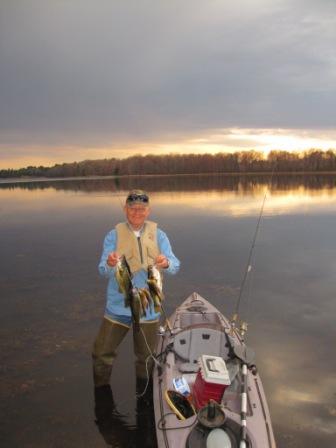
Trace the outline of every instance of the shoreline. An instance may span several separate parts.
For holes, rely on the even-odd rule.
[[[272,173],[271,171],[265,172],[250,172],[229,172],[207,173],[200,173],[156,174],[132,174],[128,175],[86,176],[54,177],[56,178],[48,177],[31,177],[9,178],[0,178],[0,184],[11,184],[37,182],[54,182],[80,180],[94,180],[117,179],[128,178],[147,177],[181,177],[194,176],[192,177],[201,176],[225,176],[229,177],[236,176],[292,176],[319,175],[336,175],[336,171],[323,171],[319,172],[315,171],[293,171]]]

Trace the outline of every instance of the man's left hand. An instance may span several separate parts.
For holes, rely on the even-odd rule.
[[[159,254],[155,260],[155,263],[156,267],[160,268],[165,269],[169,267],[169,262],[166,256],[162,254]]]

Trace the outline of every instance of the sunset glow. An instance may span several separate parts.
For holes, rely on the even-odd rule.
[[[336,131],[307,131],[283,129],[246,129],[234,128],[232,129],[216,130],[203,135],[197,138],[190,138],[177,143],[156,145],[154,149],[158,150],[162,153],[176,152],[185,153],[206,153],[231,152],[249,150],[255,150],[266,154],[272,150],[297,151],[306,151],[312,149],[328,150],[336,148]]]
[[[58,147],[52,146],[27,146],[24,154],[20,157],[15,149],[0,159],[0,168],[17,168],[29,166],[51,166],[58,163],[68,163],[90,159],[95,160],[109,158],[125,158],[137,154],[158,154],[162,155],[172,153],[178,154],[203,153],[234,152],[248,150],[254,150],[266,154],[272,150],[297,151],[303,152],[312,149],[328,150],[336,148],[336,131],[326,131],[318,130],[310,131],[283,129],[253,129],[234,128],[230,129],[216,129],[194,135],[182,136],[171,138],[165,137],[161,139],[158,138],[146,141],[125,141],[115,142],[101,146],[84,147],[80,145],[75,145]]]

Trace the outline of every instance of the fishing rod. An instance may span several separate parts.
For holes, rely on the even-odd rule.
[[[234,315],[233,319],[231,320],[235,321],[237,320],[239,312],[241,300],[248,275],[251,271],[252,270],[252,266],[251,262],[259,229],[266,199],[267,193],[266,191],[265,194],[263,198],[262,205],[260,210],[258,219],[255,231],[250,249],[248,258],[242,281],[239,292],[239,294]]]
[[[232,327],[235,328],[239,317],[239,313],[241,302],[247,279],[249,275],[252,270],[252,259],[255,246],[260,227],[261,221],[263,214],[268,191],[266,189],[262,202],[258,218],[257,223],[253,237],[244,273],[240,287],[237,301],[235,311],[231,320]],[[242,321],[240,327],[240,334],[243,338],[247,331],[247,322]],[[275,170],[275,162],[271,174],[270,181],[270,185],[272,185],[272,181]]]
[[[239,291],[239,294],[236,305],[235,312],[231,320],[232,331],[235,330],[238,319],[241,301],[247,280],[249,275],[252,270],[252,259],[261,223],[261,221],[264,211],[265,204],[267,196],[267,188],[266,190],[261,205],[257,222],[251,245],[249,252],[247,261]],[[240,448],[247,448],[249,445],[247,441],[247,373],[249,366],[247,356],[242,360],[241,367],[242,382],[241,391],[241,417]],[[240,336],[244,340],[248,325],[246,321],[241,321],[239,331]],[[273,167],[270,180],[270,185],[272,185],[272,181],[275,169],[275,163]]]

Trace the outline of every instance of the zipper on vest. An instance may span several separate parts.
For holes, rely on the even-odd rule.
[[[143,264],[143,255],[141,241],[140,237],[141,236],[137,237],[138,244],[140,256],[141,264]]]

